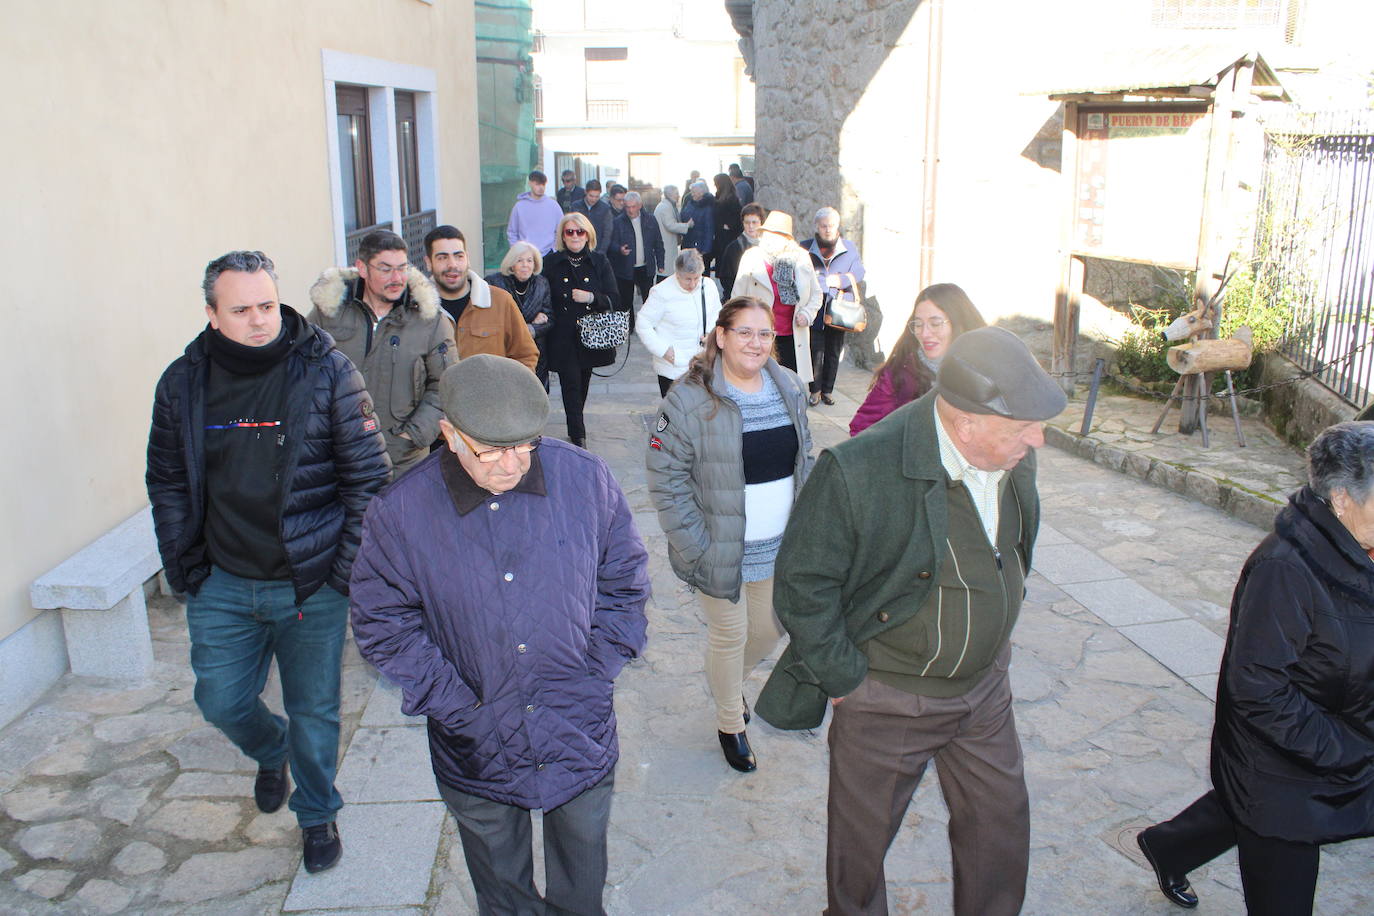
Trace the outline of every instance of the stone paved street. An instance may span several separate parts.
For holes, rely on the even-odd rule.
[[[423,724],[400,715],[397,694],[349,649],[343,673],[342,862],[332,872],[307,876],[300,867],[299,835],[289,811],[260,815],[251,800],[253,766],[202,720],[193,704],[183,609],[169,598],[150,601],[157,665],[153,680],[135,685],[68,677],[0,736],[0,914],[84,913],[197,914],[459,914],[476,912],[460,845],[436,793],[425,749]],[[1230,593],[1241,563],[1265,532],[1226,513],[1068,452],[1046,447],[1040,454],[1044,524],[1015,645],[1012,676],[1032,803],[1032,856],[1027,915],[1177,913],[1158,892],[1132,841],[1139,826],[1175,813],[1204,790],[1214,685]],[[588,406],[589,447],[612,463],[653,558],[649,648],[616,683],[622,748],[612,817],[609,914],[807,914],[822,910],[827,753],[823,734],[778,732],[757,721],[749,729],[761,766],[755,775],[736,774],[721,759],[702,670],[705,630],[696,602],[674,578],[645,487],[642,454],[658,391],[637,342],[628,366],[612,380],[595,380]],[[887,860],[893,913],[950,912],[950,868],[943,807],[935,778],[927,776]],[[1374,840],[1326,849],[1315,911],[1325,915],[1374,913]],[[1192,874],[1202,913],[1243,913],[1234,853]],[[834,406],[811,411],[817,448],[842,440],[868,377],[846,366]],[[557,409],[547,433],[564,435]],[[762,683],[762,671],[746,688],[751,700]]]

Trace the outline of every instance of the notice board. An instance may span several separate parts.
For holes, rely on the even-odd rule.
[[[1186,269],[1196,266],[1208,145],[1209,116],[1199,108],[1139,108],[1080,110],[1078,128],[1079,150],[1076,182],[1075,253],[1093,257],[1149,262]]]

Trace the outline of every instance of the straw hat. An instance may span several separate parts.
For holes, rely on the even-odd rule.
[[[762,226],[762,231],[770,232],[784,236],[791,240],[796,241],[793,232],[793,220],[790,214],[780,210],[773,210],[768,215]]]

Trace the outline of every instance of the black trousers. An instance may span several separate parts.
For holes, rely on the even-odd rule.
[[[1144,833],[1161,869],[1176,874],[1186,874],[1236,846],[1248,916],[1298,916],[1311,913],[1319,867],[1319,846],[1259,836],[1232,820],[1213,789],[1170,820],[1149,828]]]
[[[840,362],[847,332],[826,326],[819,331],[813,326],[810,337],[810,346],[813,369],[813,380],[808,387],[811,392],[833,393],[838,369]]]
[[[647,298],[654,283],[654,273],[647,267],[636,267],[632,278],[628,279],[617,277],[618,291],[622,306],[629,311],[629,322],[630,330],[634,331],[636,314],[633,306],[635,290],[638,290],[642,304]]]
[[[600,783],[557,808],[543,811],[545,894],[541,899],[532,880],[533,869],[531,816],[528,810],[467,794],[438,782],[439,792],[458,823],[461,842],[481,914],[508,914],[526,916],[550,914],[573,914],[598,916],[604,912],[602,904],[608,864],[607,835],[615,775],[611,772]]]
[[[781,365],[795,372],[797,368],[797,358],[794,334],[776,336],[775,341],[775,347],[777,362]]]
[[[586,432],[583,415],[592,373],[592,369],[566,368],[554,370],[558,373],[568,435],[570,441],[579,446],[585,446]]]

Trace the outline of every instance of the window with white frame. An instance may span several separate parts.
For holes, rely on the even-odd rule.
[[[437,82],[434,70],[325,49],[322,53],[329,143],[331,190],[336,256],[340,263],[352,264],[360,238],[372,229],[383,228],[397,232],[407,241],[412,262],[422,263],[422,237],[434,227],[439,191],[435,90]]]

